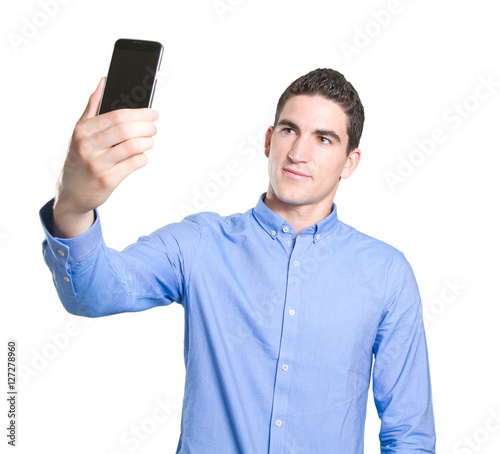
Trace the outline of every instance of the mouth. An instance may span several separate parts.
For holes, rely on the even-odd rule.
[[[304,180],[310,178],[309,176],[304,174],[287,168],[283,168],[283,171],[286,176],[293,180]]]

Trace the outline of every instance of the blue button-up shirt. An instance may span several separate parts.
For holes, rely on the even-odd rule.
[[[335,202],[328,217],[295,235],[294,227],[264,204],[264,192],[253,209],[224,217],[212,212],[196,213],[145,236],[120,252],[106,246],[102,237],[98,212],[93,227],[74,239],[53,238],[47,229],[52,215],[52,200],[40,210],[46,236],[42,249],[63,306],[72,314],[93,317],[146,309],[175,302],[184,306],[185,320],[184,354],[186,374],[180,437],[176,453],[258,454],[309,453],[362,454],[367,400],[371,376],[376,407],[381,420],[381,453],[435,453],[435,435],[427,352],[420,297],[414,275],[403,254],[387,244],[366,235],[338,220]]]

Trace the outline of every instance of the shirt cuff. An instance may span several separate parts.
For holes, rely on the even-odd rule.
[[[61,238],[52,236],[49,230],[52,222],[54,197],[42,207],[39,212],[42,225],[46,238],[46,244],[55,258],[60,262],[76,263],[82,261],[90,255],[102,241],[102,234],[99,215],[96,208],[94,211],[94,221],[91,227],[79,236],[72,238]]]

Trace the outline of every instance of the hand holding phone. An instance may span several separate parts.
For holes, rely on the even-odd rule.
[[[58,183],[53,212],[53,234],[59,237],[68,238],[75,237],[85,232],[94,222],[93,210],[103,204],[119,184],[132,172],[146,165],[147,157],[144,152],[152,148],[156,127],[153,122],[158,118],[158,113],[150,109],[156,80],[155,76],[160,64],[162,52],[162,44],[141,41],[119,40],[116,45],[105,86],[103,78],[89,100],[87,107],[75,127],[62,173]]]

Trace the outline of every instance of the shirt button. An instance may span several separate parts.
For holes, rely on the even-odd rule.
[[[276,235],[276,231],[274,230],[273,229],[271,233],[274,237]]]
[[[288,371],[288,365],[287,364],[283,364],[282,369],[286,371],[287,369]]]
[[[294,262],[294,266],[298,266],[299,264],[299,263],[296,259]]]
[[[316,234],[316,238],[317,240],[320,239],[320,234]]]
[[[278,427],[282,425],[282,421],[278,419],[279,420],[276,420],[275,424],[277,425],[275,426],[279,426]]]
[[[290,311],[289,309],[289,313],[292,317],[295,313],[295,312],[292,308]]]
[[[63,278],[66,282],[70,282],[70,278],[68,276],[64,276],[64,278]]]
[[[290,229],[286,226],[284,227],[283,228],[283,232],[288,232],[289,230]]]
[[[65,252],[63,250],[59,249],[58,248],[57,252],[60,256],[64,257],[65,256]]]

